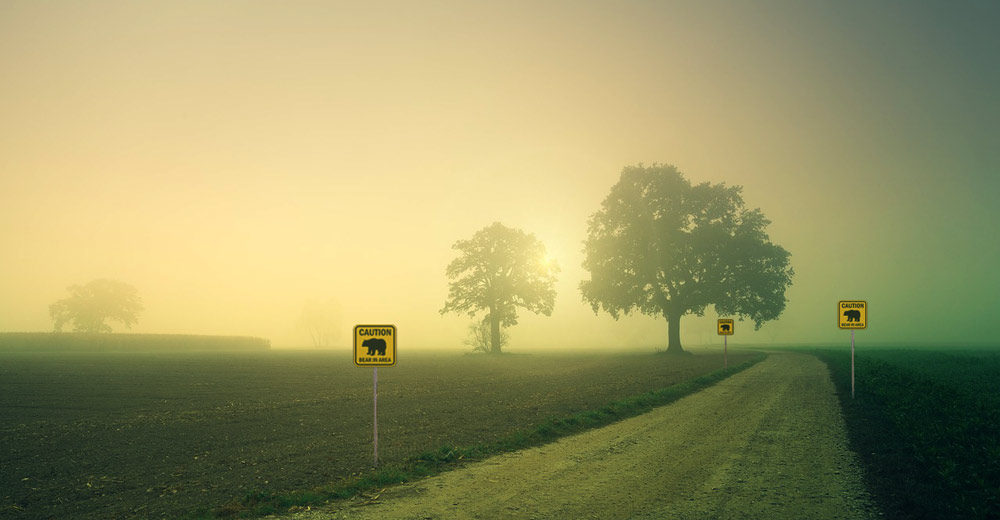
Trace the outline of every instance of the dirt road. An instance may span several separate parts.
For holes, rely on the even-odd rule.
[[[532,449],[494,457],[445,474],[384,490],[376,500],[358,499],[284,517],[298,520],[343,519],[492,519],[496,518],[553,519],[751,519],[865,519],[878,517],[864,490],[854,455],[846,446],[845,427],[825,364],[810,355],[774,352],[767,360],[708,389],[638,417]]]

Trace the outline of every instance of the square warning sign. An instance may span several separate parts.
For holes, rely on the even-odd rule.
[[[732,335],[734,332],[734,319],[718,319],[718,335]]]
[[[369,367],[394,366],[396,361],[397,332],[395,325],[355,325],[354,330],[354,361],[357,366]]]
[[[838,320],[839,328],[844,329],[865,329],[867,325],[867,306],[866,301],[838,301]]]

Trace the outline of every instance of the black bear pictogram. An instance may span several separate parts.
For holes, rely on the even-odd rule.
[[[722,331],[726,332],[730,331],[731,326],[729,325],[731,324],[721,324],[720,327]]]
[[[367,347],[368,351],[366,355],[371,356],[375,355],[384,356],[386,355],[386,340],[379,338],[370,338],[363,341],[362,346]]]
[[[848,310],[844,311],[843,315],[847,317],[847,322],[856,322],[860,321],[860,317],[861,315],[860,310]]]

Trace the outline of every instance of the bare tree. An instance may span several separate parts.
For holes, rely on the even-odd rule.
[[[474,352],[480,351],[486,353],[491,352],[492,345],[491,326],[489,319],[484,319],[472,323],[468,326],[469,334],[467,338],[464,342],[465,345],[472,347]],[[506,330],[502,330],[500,334],[500,339],[499,344],[501,348],[507,345],[509,341],[509,334]]]
[[[315,347],[329,347],[338,331],[340,323],[340,307],[333,299],[323,302],[312,300],[307,301],[304,306],[298,322],[299,329],[308,333]]]

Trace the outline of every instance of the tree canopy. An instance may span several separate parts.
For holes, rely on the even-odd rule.
[[[672,165],[653,165],[646,168],[641,165],[625,168],[598,211],[589,218],[584,265],[591,278],[580,283],[584,300],[590,303],[595,313],[602,309],[615,318],[636,311],[653,316],[663,316],[669,323],[668,352],[681,352],[679,320],[688,312],[702,317],[711,304],[720,315],[735,315],[753,320],[758,330],[764,322],[777,318],[785,308],[785,294],[794,272],[789,263],[790,254],[782,247],[771,243],[765,229],[770,222],[759,209],[745,209],[740,187],[706,183],[693,185]]]
[[[138,315],[143,311],[142,301],[134,287],[121,281],[109,279],[96,279],[84,285],[74,285],[67,288],[72,295],[50,305],[49,310],[56,332],[61,332],[64,324],[72,322],[74,332],[103,333],[110,333],[113,329],[105,322],[109,320],[121,322],[128,329],[137,322]]]
[[[556,262],[547,259],[544,245],[533,235],[517,229],[509,228],[497,222],[476,232],[471,239],[457,241],[452,247],[461,253],[446,267],[446,275],[450,279],[449,294],[441,314],[450,312],[467,313],[470,317],[485,309],[488,313],[484,319],[490,323],[491,353],[501,353],[501,328],[517,325],[517,308],[550,316],[553,309],[555,296],[554,285],[559,268]]]

